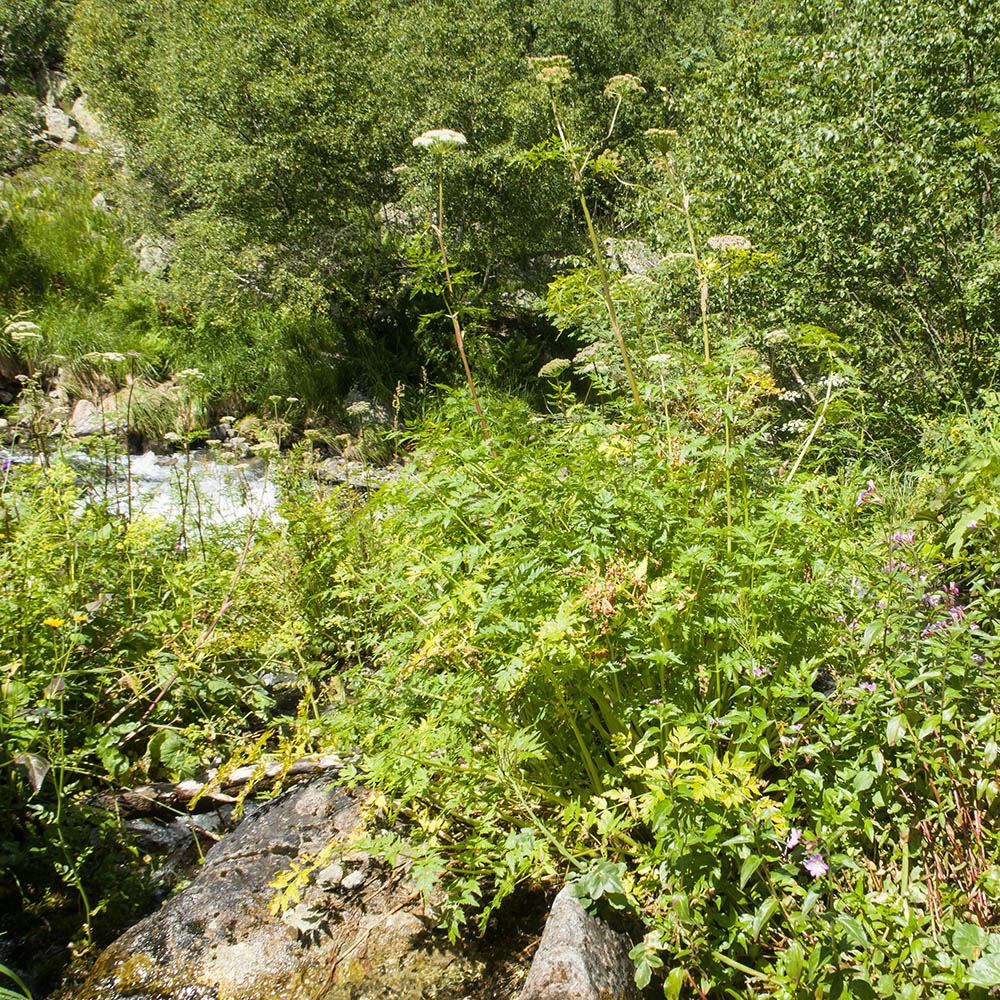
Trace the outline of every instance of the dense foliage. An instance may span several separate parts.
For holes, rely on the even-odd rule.
[[[971,402],[982,387],[994,384],[1000,301],[997,297],[997,207],[994,196],[1000,102],[987,67],[1000,57],[997,7],[990,2],[953,8],[902,1],[888,4],[779,3],[759,6],[747,18],[730,55],[682,104],[684,164],[698,192],[704,226],[744,234],[781,257],[782,266],[761,289],[754,320],[760,331],[793,323],[811,323],[830,328],[860,352],[871,410],[894,410],[885,421],[900,433],[899,421],[958,397]]]
[[[669,996],[689,985],[710,995],[917,995],[996,984],[993,938],[987,936],[996,903],[995,775],[995,530],[976,501],[992,475],[976,462],[946,501],[941,478],[866,480],[868,469],[783,483],[760,439],[771,410],[758,372],[741,368],[729,385],[673,384],[688,407],[675,406],[673,422],[615,423],[576,407],[556,418],[532,417],[516,406],[494,422],[499,460],[480,441],[457,401],[425,432],[410,476],[352,519],[334,518],[317,541],[313,518],[298,529],[315,628],[357,662],[346,671],[346,704],[329,723],[333,738],[366,753],[357,777],[382,792],[381,808],[405,821],[403,838],[422,878],[448,886],[456,923],[497,903],[523,880],[575,878],[582,897],[632,911],[648,929],[634,953],[642,983],[662,968]],[[984,414],[966,433],[979,437],[996,417]],[[394,834],[377,842],[392,854],[400,845]]]
[[[19,390],[4,431],[33,465],[6,456],[0,476],[0,809],[12,819],[0,837],[1,909],[47,920],[69,910],[74,949],[85,952],[142,894],[110,889],[130,850],[99,796],[115,787],[335,748],[357,754],[347,778],[370,788],[369,840],[392,859],[405,849],[420,887],[444,889],[449,932],[470,933],[523,884],[571,884],[588,905],[631,924],[638,983],[669,997],[984,997],[1000,986],[1000,828],[997,823],[1000,426],[996,207],[998,10],[986,0],[951,9],[907,0],[710,5],[699,0],[297,2],[0,2],[4,116],[0,126],[0,388]],[[213,527],[190,477],[193,445],[250,410],[246,435],[282,486],[281,517]],[[111,135],[54,150],[31,92],[66,64]],[[175,448],[178,516],[153,518],[132,501],[125,448],[139,439]],[[324,448],[407,460],[399,479],[365,501],[318,486],[313,463]],[[105,397],[126,416],[80,460],[57,402]],[[343,396],[360,383],[385,404],[381,430],[356,422],[379,404]],[[278,884],[288,899],[323,859],[302,859]],[[122,851],[97,851],[96,829]],[[464,378],[462,392],[430,385]]]

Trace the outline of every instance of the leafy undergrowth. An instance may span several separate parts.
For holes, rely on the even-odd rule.
[[[0,478],[0,807],[6,820],[0,829],[0,933],[36,924],[80,954],[119,928],[147,899],[136,851],[123,836],[117,815],[98,794],[149,782],[189,778],[231,753],[241,738],[255,738],[282,722],[276,707],[277,673],[292,681],[298,638],[286,623],[280,539],[264,525],[242,530],[213,528],[195,520],[198,486],[179,477],[178,488],[188,491],[192,514],[173,523],[137,512],[130,521],[99,491],[85,491],[67,465],[53,459],[52,468],[14,466],[6,459]],[[51,972],[40,959],[23,973]]]
[[[996,511],[989,499],[996,475],[989,405],[972,423],[928,433],[965,464],[906,477],[865,469],[784,477],[766,433],[773,419],[766,380],[746,376],[713,387],[708,379],[677,386],[669,411],[615,419],[577,405],[545,419],[511,403],[488,406],[495,458],[458,398],[422,429],[409,476],[354,513],[314,503],[290,511],[290,537],[300,550],[302,612],[327,647],[345,651],[339,703],[325,717],[328,743],[363,751],[354,777],[374,789],[372,839],[391,857],[405,846],[420,883],[447,889],[451,930],[488,914],[520,882],[573,880],[584,899],[628,911],[647,931],[633,953],[639,983],[661,982],[667,996],[980,996],[1000,982],[1000,934],[994,933],[1000,892],[997,843]]]

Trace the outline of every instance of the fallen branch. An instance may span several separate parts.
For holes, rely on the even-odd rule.
[[[94,800],[95,804],[114,810],[124,819],[149,818],[169,819],[181,812],[186,812],[197,797],[198,811],[209,811],[214,808],[235,803],[237,799],[231,792],[242,787],[252,780],[264,785],[278,778],[294,778],[342,768],[347,761],[345,757],[333,755],[301,758],[289,766],[275,761],[264,763],[262,772],[260,765],[240,767],[216,782],[217,769],[207,772],[202,780],[192,779],[176,783],[159,783],[139,786],[99,796]]]

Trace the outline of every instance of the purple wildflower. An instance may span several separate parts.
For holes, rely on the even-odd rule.
[[[873,693],[877,690],[877,686],[874,682],[864,681],[859,684],[860,688],[866,691]]]
[[[859,492],[855,506],[858,508],[866,504],[883,505],[884,502],[877,490],[875,485],[874,480],[869,479],[866,484],[866,490]]]
[[[769,676],[771,672],[770,668],[755,665],[752,669],[752,674],[754,678],[760,678]]]
[[[817,852],[808,856],[802,864],[805,869],[813,878],[817,878],[825,874],[828,870],[828,865],[821,854]]]
[[[912,545],[915,539],[915,529],[910,529],[906,531],[897,531],[892,534],[891,540],[894,544],[904,546]]]
[[[927,638],[934,634],[942,631],[948,627],[951,622],[948,620],[938,620],[927,625],[921,632],[921,638]]]
[[[0,473],[6,474],[10,469],[12,464],[12,460],[9,455],[5,455],[0,463]]]
[[[803,830],[799,828],[792,827],[786,841],[785,848],[786,852],[790,851],[801,843]]]

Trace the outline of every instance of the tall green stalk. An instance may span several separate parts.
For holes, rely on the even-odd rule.
[[[584,216],[595,260],[599,271],[603,296],[611,327],[618,343],[636,410],[642,409],[642,401],[632,369],[626,345],[611,293],[610,282],[587,201],[583,189],[583,170],[567,138],[555,97],[555,84],[550,82],[548,86],[554,121],[564,154],[571,168],[575,187]]]
[[[461,358],[466,378],[485,439],[489,443],[491,439],[477,393],[464,346],[464,338],[458,316],[457,301],[453,286],[445,243],[443,239],[443,154],[438,151],[438,204],[437,223],[433,228],[438,241],[440,255],[445,277],[445,290],[442,291],[449,317],[452,323],[457,347]],[[490,443],[491,451],[495,451]]]

